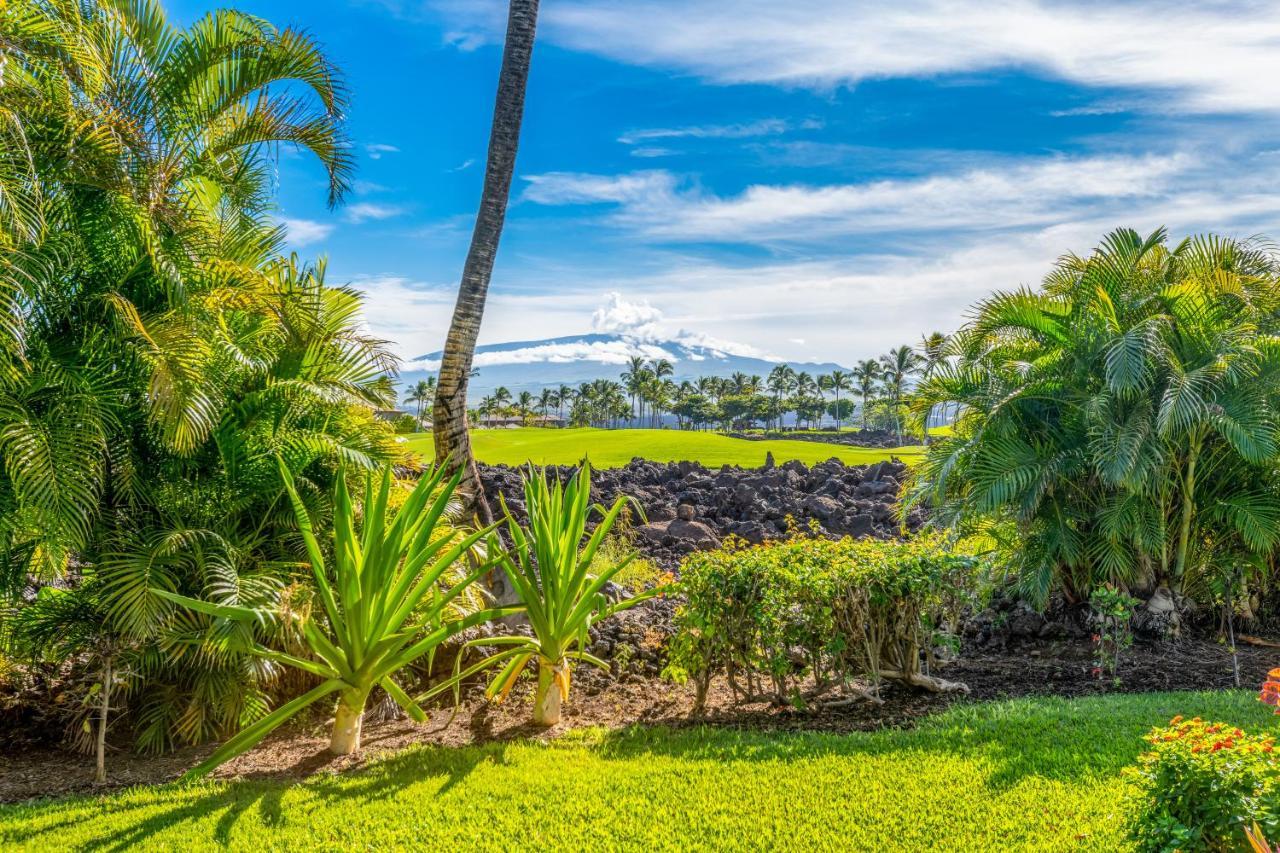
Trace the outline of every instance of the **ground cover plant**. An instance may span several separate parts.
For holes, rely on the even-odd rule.
[[[647,849],[842,848],[889,850],[1129,850],[1124,799],[1133,789],[1124,772],[1146,748],[1142,735],[1180,712],[1233,721],[1257,731],[1272,719],[1250,693],[1219,692],[1121,695],[1074,700],[1043,698],[958,706],[911,729],[846,735],[772,733],[702,728],[679,730],[636,728],[614,733],[590,732],[549,742],[521,741],[461,749],[420,748],[394,755],[366,770],[336,776],[140,788],[111,795],[0,807],[0,845],[16,851],[135,845],[140,849],[411,847],[427,837],[443,848]]]
[[[725,464],[756,468],[764,464],[769,453],[778,464],[791,460],[812,464],[834,457],[850,465],[868,464],[896,457],[909,463],[920,457],[923,447],[905,447],[888,450],[785,440],[747,440],[717,434],[669,430],[613,430],[589,428],[556,429],[522,428],[512,429],[474,430],[471,443],[479,461],[490,464],[523,465],[576,465],[586,456],[595,468],[621,467],[636,457],[658,462],[695,461],[711,468]],[[430,459],[432,452],[432,439],[428,434],[409,436],[405,446]]]

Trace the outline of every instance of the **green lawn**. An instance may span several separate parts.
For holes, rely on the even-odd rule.
[[[751,441],[712,433],[643,429],[610,430],[521,428],[515,429],[476,430],[471,433],[474,451],[479,460],[493,464],[519,465],[524,463],[569,465],[578,463],[585,453],[595,467],[620,467],[636,456],[655,461],[697,461],[710,468],[728,464],[750,467],[762,465],[768,452],[772,452],[777,463],[797,459],[809,465],[836,456],[848,464],[868,464],[896,456],[908,462],[919,456],[924,448],[908,447],[891,450],[852,447],[815,442],[788,440]],[[407,437],[411,447],[429,457],[433,451],[431,435],[423,433]]]
[[[346,850],[351,849],[605,849],[1122,850],[1125,782],[1120,773],[1143,748],[1142,734],[1178,713],[1224,719],[1258,731],[1273,721],[1249,692],[1116,695],[1072,701],[1052,698],[960,706],[923,722],[918,728],[849,735],[755,733],[720,729],[596,731],[549,742],[519,742],[464,749],[418,748],[387,757],[361,772],[313,777],[300,784],[261,781],[139,788],[108,796],[0,807],[0,849],[126,849]]]

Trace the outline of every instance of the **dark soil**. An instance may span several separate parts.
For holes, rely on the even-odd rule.
[[[562,723],[549,731],[529,725],[530,699],[527,686],[500,706],[491,706],[473,695],[451,720],[450,709],[437,710],[426,725],[400,719],[366,721],[363,753],[340,758],[327,754],[327,721],[318,717],[283,732],[217,771],[216,778],[298,779],[317,772],[340,772],[359,767],[388,752],[416,744],[462,746],[533,737],[555,737],[570,729],[587,726],[619,727],[634,723],[677,727],[697,724],[758,729],[845,732],[907,726],[954,703],[1033,695],[1081,696],[1117,692],[1223,689],[1235,686],[1231,657],[1220,643],[1189,639],[1176,644],[1136,644],[1122,661],[1119,684],[1092,676],[1092,654],[1087,640],[1054,641],[1036,640],[1002,649],[972,649],[939,672],[947,679],[968,684],[971,694],[939,696],[887,684],[883,690],[884,705],[861,703],[839,708],[822,709],[823,696],[809,695],[805,711],[761,701],[735,705],[729,687],[720,679],[712,684],[705,717],[691,720],[692,690],[650,677],[631,676],[618,680],[581,670]],[[154,758],[119,752],[108,756],[109,782],[101,787],[92,782],[92,757],[50,749],[30,749],[0,752],[0,802],[94,792],[172,780],[212,750],[201,746]],[[1240,684],[1249,689],[1259,684],[1268,670],[1280,661],[1280,648],[1242,646],[1239,656]]]

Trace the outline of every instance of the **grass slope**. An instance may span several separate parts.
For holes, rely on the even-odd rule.
[[[548,743],[531,741],[462,749],[418,748],[389,757],[364,771],[312,778],[300,784],[254,781],[134,789],[99,799],[83,798],[0,807],[0,849],[164,849],[342,850],[351,849],[639,849],[1122,850],[1126,783],[1121,774],[1143,747],[1142,734],[1178,713],[1225,719],[1258,731],[1272,721],[1250,693],[1126,694],[1075,700],[1044,698],[961,706],[924,721],[918,728],[849,735],[764,733],[717,729],[631,729],[616,733],[588,732]]]
[[[793,440],[752,441],[712,433],[641,429],[607,430],[582,428],[576,429],[521,428],[508,430],[476,430],[472,432],[473,449],[478,460],[492,464],[520,465],[524,463],[569,465],[576,464],[587,454],[595,467],[621,467],[636,456],[655,461],[696,461],[711,468],[726,464],[754,467],[764,464],[766,453],[771,452],[778,463],[796,459],[810,465],[836,456],[848,464],[869,464],[895,456],[909,462],[920,455],[924,448],[914,447],[886,450]],[[408,437],[409,447],[428,457],[434,453],[431,434],[416,434]]]

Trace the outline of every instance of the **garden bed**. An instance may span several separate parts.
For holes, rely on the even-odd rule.
[[[886,683],[881,706],[860,702],[842,708],[821,709],[821,696],[807,695],[805,708],[774,705],[764,701],[736,704],[723,678],[713,681],[704,718],[691,721],[692,689],[650,677],[604,678],[583,667],[561,724],[548,731],[529,726],[530,701],[527,683],[501,706],[491,706],[477,698],[467,701],[447,728],[450,710],[436,710],[427,726],[400,719],[366,722],[364,753],[340,758],[327,754],[328,732],[323,720],[294,726],[216,771],[217,778],[293,779],[321,772],[340,772],[359,767],[386,753],[416,744],[460,747],[530,738],[554,738],[584,727],[620,728],[632,723],[681,728],[696,725],[763,730],[848,732],[910,727],[956,703],[1026,696],[1084,697],[1103,694],[1185,690],[1228,689],[1234,686],[1231,658],[1222,644],[1193,639],[1170,645],[1137,643],[1121,663],[1119,685],[1092,676],[1092,651],[1087,641],[1031,641],[999,650],[971,649],[941,672],[948,679],[968,684],[969,696],[932,695]],[[0,802],[163,782],[174,778],[212,751],[205,746],[154,758],[114,752],[108,759],[110,781],[105,787],[92,784],[92,758],[49,748],[0,753]],[[1240,649],[1241,684],[1254,689],[1280,660],[1280,649],[1245,646]]]

